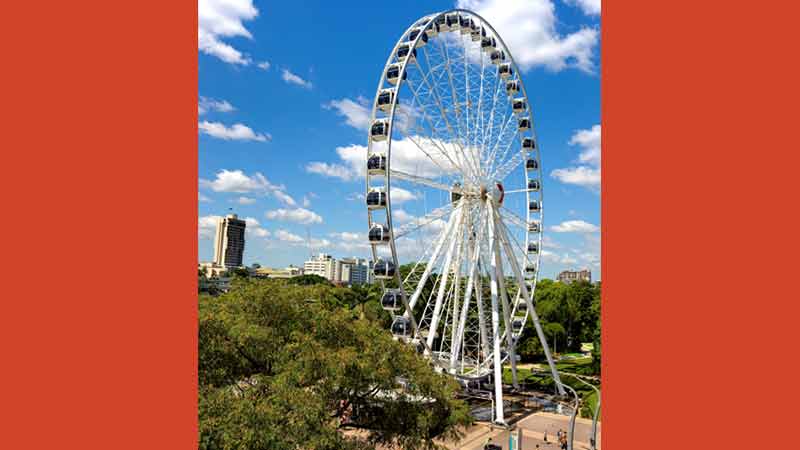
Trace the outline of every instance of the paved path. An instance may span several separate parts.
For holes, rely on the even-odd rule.
[[[569,423],[569,416],[540,412],[531,415],[517,423],[515,427],[522,428],[522,435],[521,450],[535,450],[538,443],[540,450],[559,450],[559,446],[554,442],[556,434],[559,429],[566,430]],[[493,443],[500,445],[504,450],[508,450],[509,433],[517,433],[516,429],[509,431],[497,428],[493,428],[485,424],[479,424],[470,428],[462,440],[456,444],[444,443],[448,449],[459,450],[482,450],[487,438],[491,436]],[[576,422],[575,431],[574,450],[589,450],[589,437],[591,433],[591,420],[578,418]],[[547,431],[548,443],[543,440],[545,431]],[[600,431],[601,427],[598,423],[598,442],[601,435]]]

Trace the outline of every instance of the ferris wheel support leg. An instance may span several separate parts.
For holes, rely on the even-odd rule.
[[[442,268],[442,272],[432,318],[428,331],[427,342],[427,347],[432,348],[441,314],[442,305],[446,291],[448,279],[452,268],[451,265],[454,263],[453,256],[458,240],[461,235],[459,227],[449,245],[444,264]],[[460,226],[463,209],[460,209],[456,214],[456,223]]]
[[[515,345],[508,301],[508,297],[506,289],[502,262],[499,242],[495,247],[493,256],[496,262],[496,276],[498,281],[501,298],[504,326],[506,337],[509,356],[511,362],[512,378],[512,383],[515,389],[519,388],[518,382]],[[495,211],[492,209],[492,219],[498,231],[501,226]],[[508,258],[514,258],[513,253]]]
[[[490,283],[491,301],[492,309],[491,314],[493,338],[493,357],[494,379],[495,401],[495,423],[505,424],[503,407],[502,382],[502,370],[500,350],[500,332],[498,298],[497,263],[496,259],[492,258],[489,272],[490,276]],[[498,244],[494,223],[491,211],[491,206],[489,206],[489,240],[490,246],[489,251],[490,255],[494,253]]]
[[[522,295],[525,301],[539,339],[541,343],[553,377],[556,385],[557,391],[559,395],[567,395],[563,387],[545,336],[537,313],[533,306],[532,299],[529,293],[526,282],[523,276],[516,258],[510,258],[511,267],[519,284],[522,291]],[[500,239],[507,253],[513,254],[508,238],[501,226],[499,230]]]
[[[417,302],[423,288],[424,287],[436,261],[437,261],[443,245],[455,222],[456,210],[451,215],[451,216],[447,224],[425,269],[416,289],[409,302],[410,309],[406,312],[410,314]],[[404,290],[401,291],[405,298]],[[399,273],[399,266],[398,268],[398,275]]]

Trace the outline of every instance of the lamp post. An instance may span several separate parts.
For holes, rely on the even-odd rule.
[[[568,389],[575,397],[575,402],[570,420],[567,437],[568,450],[573,450],[574,429],[580,401],[577,392],[571,387],[563,383],[559,382],[560,385]]]
[[[601,392],[597,387],[590,383],[576,376],[575,377],[576,379],[589,386],[596,391],[597,395],[597,402],[594,409],[593,415],[593,419],[590,444],[591,444],[591,450],[597,450],[597,442],[596,438],[597,426],[598,419],[601,403]]]

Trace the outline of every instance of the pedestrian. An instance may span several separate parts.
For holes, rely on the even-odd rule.
[[[563,450],[567,450],[568,448],[568,439],[566,433],[563,433],[561,439],[561,449]]]
[[[547,430],[545,430],[544,433],[544,442],[547,443],[548,443],[548,439]]]
[[[492,441],[491,437],[488,437],[484,445],[484,450],[489,449],[489,447],[492,443]]]

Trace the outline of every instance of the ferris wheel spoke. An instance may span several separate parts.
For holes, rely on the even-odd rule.
[[[460,193],[464,191],[459,188],[455,188],[451,186],[431,180],[427,178],[410,174],[395,170],[390,170],[389,172],[392,177],[416,184],[425,186],[447,192],[456,192]]]
[[[511,222],[527,231],[529,227],[529,225],[526,220],[520,217],[512,211],[504,206],[501,206],[500,210],[503,217],[508,219]],[[508,192],[505,193],[508,194]]]
[[[503,84],[499,81],[502,79],[499,75],[495,74],[496,82],[492,102],[492,108],[490,113],[488,122],[485,127],[483,135],[484,137],[481,146],[485,150],[487,141],[491,141],[493,134],[495,122],[495,112],[497,104],[497,98]],[[488,130],[488,136],[486,135]]]
[[[453,207],[451,202],[441,207],[435,209],[422,217],[416,218],[409,222],[402,225],[395,230],[393,234],[396,240],[432,223],[451,213]]]
[[[439,256],[443,244],[447,241],[447,237],[449,236],[455,222],[456,217],[458,216],[457,212],[460,209],[456,208],[450,218],[445,228],[441,234],[435,249],[419,281],[419,283],[410,301],[410,308],[413,309],[424,287]]]
[[[491,174],[495,164],[496,159],[497,151],[501,142],[501,139],[498,139],[493,146],[489,155],[485,158],[486,172]],[[512,110],[505,122],[501,131],[500,136],[505,136],[506,131],[508,124],[514,120],[515,116]],[[499,160],[502,161],[502,159]]]
[[[500,181],[504,180],[506,176],[514,170],[519,164],[523,162],[524,157],[521,153],[517,153],[495,171],[492,178]]]
[[[435,337],[442,308],[442,304],[446,291],[448,278],[452,268],[453,256],[457,242],[460,236],[460,226],[459,228],[451,239],[439,279],[439,288],[430,324],[430,330],[428,334],[427,341],[428,348],[432,346]],[[461,223],[463,209],[459,209],[457,224]]]

